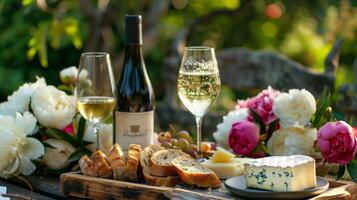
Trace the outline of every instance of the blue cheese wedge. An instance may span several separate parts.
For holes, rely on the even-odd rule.
[[[316,187],[315,160],[310,157],[302,155],[293,155],[291,156],[274,156],[257,159],[253,160],[249,162],[244,165],[246,173],[245,176],[247,187],[269,190],[274,191],[301,191],[310,188]]]

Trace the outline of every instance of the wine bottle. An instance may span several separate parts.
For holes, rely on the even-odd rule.
[[[125,18],[125,53],[123,66],[120,78],[117,87],[117,104],[114,115],[114,142],[120,144],[123,149],[127,150],[130,144],[135,143],[145,147],[153,143],[154,123],[154,112],[155,104],[154,95],[151,83],[147,73],[143,55],[142,47],[143,43],[142,38],[142,19],[140,15],[127,15]]]

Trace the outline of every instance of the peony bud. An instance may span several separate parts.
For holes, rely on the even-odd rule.
[[[61,80],[64,84],[73,85],[77,82],[76,81],[78,73],[78,69],[74,66],[70,67],[64,69],[60,71],[60,78]]]
[[[247,155],[251,153],[258,143],[259,141],[259,128],[255,123],[248,121],[240,121],[233,124],[228,137],[228,141],[230,148],[232,148],[235,153],[242,155]]]

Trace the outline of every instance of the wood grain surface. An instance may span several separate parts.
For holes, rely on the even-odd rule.
[[[147,200],[156,199],[177,199],[181,200],[192,199],[211,199],[215,200],[232,199],[240,199],[236,196],[234,196],[223,186],[217,189],[202,189],[194,187],[185,186],[167,187],[150,186],[142,183],[133,183],[99,178],[86,176],[76,173],[66,173],[61,175],[61,189],[65,196],[69,196],[101,200],[102,199],[143,199]],[[326,177],[330,184],[329,190],[322,194],[313,198],[315,200],[324,200],[337,199],[350,200],[357,199],[357,184],[347,181],[337,181]]]

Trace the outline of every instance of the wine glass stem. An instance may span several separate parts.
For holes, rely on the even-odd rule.
[[[93,124],[93,129],[94,133],[96,136],[96,150],[100,150],[100,144],[99,129],[99,125],[96,123]]]
[[[196,119],[197,133],[197,146],[199,156],[201,153],[201,147],[200,149],[201,143],[201,138],[202,136],[201,131],[202,121],[202,117],[197,117],[196,115]]]

